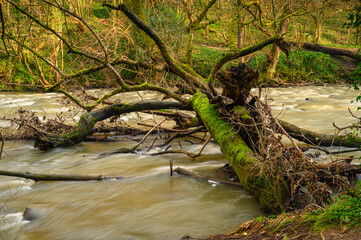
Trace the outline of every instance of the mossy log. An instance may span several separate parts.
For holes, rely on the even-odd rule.
[[[214,139],[219,145],[222,151],[239,177],[239,180],[245,189],[259,199],[261,209],[268,212],[282,208],[282,206],[288,198],[288,190],[282,181],[277,180],[270,182],[268,178],[264,175],[262,169],[268,167],[263,165],[257,157],[255,153],[251,150],[240,136],[223,120],[216,110],[215,105],[209,103],[208,99],[205,94],[197,93],[191,99],[192,106],[203,122],[207,129]]]
[[[119,176],[115,176],[93,175],[69,175],[47,174],[39,174],[27,172],[16,172],[0,170],[0,175],[18,177],[29,179],[31,179],[35,181],[99,181],[109,179],[123,179],[123,177]]]
[[[314,145],[327,146],[336,146],[351,147],[360,148],[361,144],[361,138],[354,136],[350,134],[346,135],[334,135],[322,134],[311,131],[297,126],[282,120],[278,120],[281,125],[287,132],[290,136],[300,141],[310,144]]]
[[[56,147],[74,145],[79,143],[85,139],[89,135],[90,135],[95,124],[100,121],[110,118],[110,117],[132,112],[147,110],[168,109],[192,110],[190,106],[185,106],[180,103],[176,102],[161,102],[154,101],[150,102],[143,102],[132,104],[114,104],[95,111],[84,113],[81,117],[78,123],[73,131],[69,133],[64,134],[57,136],[46,136],[42,134],[37,134],[35,144],[34,146],[42,150],[45,150]]]

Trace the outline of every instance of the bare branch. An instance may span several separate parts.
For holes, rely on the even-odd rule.
[[[83,23],[89,30],[94,36],[97,40],[102,48],[105,55],[105,58],[108,63],[109,56],[108,58],[108,53],[107,49],[97,33],[90,27],[88,23],[75,13],[63,7],[59,4],[55,4],[51,2],[45,0],[41,0],[41,1],[46,3],[61,10],[61,11],[65,12],[74,17]]]
[[[134,148],[134,150],[140,146],[149,135],[150,134],[154,131],[153,130],[159,126],[167,120],[165,118],[164,120],[155,125],[155,126],[148,131],[148,132],[141,140],[137,145],[132,148],[133,150]]]
[[[120,10],[135,24],[149,36],[155,43],[158,47],[163,58],[174,72],[179,76],[190,83],[195,85],[205,91],[209,93],[209,89],[203,78],[202,80],[199,76],[195,76],[188,71],[187,71],[172,58],[168,49],[163,41],[157,33],[152,29],[141,19],[128,8],[125,4],[121,4],[117,7],[104,3],[102,5],[111,9],[116,10]]]
[[[69,42],[65,39],[57,32],[53,29],[46,25],[24,10],[20,8],[17,4],[10,0],[5,0],[13,6],[19,11],[31,19],[38,24],[38,25],[51,32],[61,40],[68,48],[69,52],[71,52],[75,54],[81,55],[93,60],[98,61],[96,62],[104,63],[104,61],[100,59],[99,58],[75,49],[73,48]]]

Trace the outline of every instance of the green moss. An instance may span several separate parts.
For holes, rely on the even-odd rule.
[[[8,86],[2,83],[0,83],[0,90],[4,90],[13,89],[20,91],[26,90],[29,88],[25,86],[20,86],[21,84],[26,85],[30,85],[37,84],[38,82],[36,78],[32,75],[29,72],[25,64],[19,58],[6,56],[1,59],[0,64],[0,75],[4,74],[6,78],[5,82],[9,82],[19,84],[19,86]],[[32,62],[28,63],[28,65],[32,70],[32,71],[36,73],[36,68]]]
[[[284,189],[283,182],[279,181],[273,184],[276,186],[272,186],[266,176],[258,174],[261,172],[261,164],[255,156],[255,153],[250,149],[248,147],[241,137],[219,116],[214,105],[210,104],[207,97],[201,93],[196,93],[191,99],[192,106],[202,120],[207,129],[215,140],[220,146],[222,151],[237,174],[242,185],[251,193],[259,199],[262,209],[266,211],[273,211],[280,208],[283,203],[281,202],[288,193]],[[272,192],[274,191],[279,191],[279,193]],[[282,184],[279,187],[278,184]]]
[[[251,117],[249,111],[247,111],[244,107],[238,106],[236,106],[232,109],[233,113],[234,113],[241,116],[241,118],[246,119],[251,119]]]

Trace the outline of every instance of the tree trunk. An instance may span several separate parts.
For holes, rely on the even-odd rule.
[[[269,78],[273,78],[276,71],[276,67],[279,60],[279,58],[281,50],[277,45],[278,44],[273,44],[272,47],[271,52],[268,58],[268,64],[266,72],[266,74]],[[287,19],[282,20],[280,24],[279,33],[281,35],[287,32],[288,26],[290,22],[290,18],[285,18]]]
[[[145,13],[144,12],[144,6],[143,0],[125,0],[125,4],[142,20],[146,23],[148,24]],[[140,34],[145,46],[152,50],[152,49],[154,45],[154,41],[145,33],[141,30],[140,29]]]
[[[319,43],[321,41],[322,29],[322,21],[318,19],[319,20],[315,20],[314,38],[314,43]]]
[[[288,188],[281,179],[270,182],[262,170],[262,164],[255,154],[247,145],[241,137],[227,124],[217,112],[214,104],[210,104],[206,95],[197,92],[191,99],[193,108],[199,116],[214,139],[219,145],[222,151],[239,177],[239,179],[245,189],[259,199],[261,209],[265,211],[274,211],[280,209],[288,199]]]

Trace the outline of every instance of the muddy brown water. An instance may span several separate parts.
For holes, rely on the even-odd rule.
[[[220,233],[231,232],[241,224],[261,214],[256,200],[241,188],[212,182],[203,182],[181,176],[169,177],[169,159],[173,160],[175,166],[206,174],[213,174],[213,170],[225,164],[226,160],[216,143],[209,143],[200,158],[193,160],[181,154],[154,156],[140,154],[120,154],[110,155],[99,158],[99,154],[122,147],[131,147],[137,143],[133,140],[141,137],[122,137],[116,142],[85,142],[73,147],[55,149],[45,152],[34,149],[30,141],[6,142],[0,168],[4,170],[43,173],[66,174],[90,174],[119,175],[128,178],[123,180],[113,180],[98,182],[41,182],[9,177],[0,177],[0,239],[24,239],[28,240],[51,239],[127,239],[131,240],[150,239],[177,239],[187,234],[194,237]],[[347,86],[330,86],[326,87],[308,87],[264,90],[276,116],[303,127],[323,133],[334,133],[332,121],[341,127],[355,120],[348,113],[347,108],[354,110],[361,104],[351,102],[359,94],[353,90],[347,90]],[[60,95],[53,94],[5,93],[0,93],[0,116],[15,114],[15,109],[21,107],[35,111],[39,114],[54,114],[62,108],[56,101]],[[193,140],[194,144],[180,139],[183,149],[196,153],[202,145]],[[29,221],[23,220],[22,213],[25,208],[32,208],[35,220]],[[136,92],[125,96],[123,101],[138,99]],[[144,99],[158,98],[157,94],[142,93]],[[136,115],[125,115],[123,121],[135,121]],[[8,124],[1,120],[1,128],[7,128]],[[150,140],[145,142],[145,146],[155,137],[150,135]],[[177,147],[179,143],[175,143],[173,147]],[[352,155],[361,155],[357,152]]]

